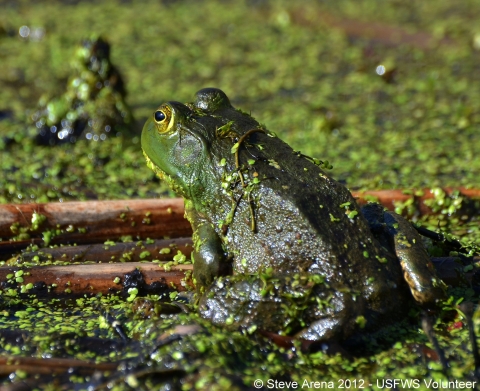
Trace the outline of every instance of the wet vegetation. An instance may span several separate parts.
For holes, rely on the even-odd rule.
[[[437,215],[417,218],[409,202],[396,207],[424,226],[459,236],[465,253],[476,253],[479,236],[478,211],[466,209],[461,194],[448,197],[440,186],[480,188],[480,96],[478,67],[480,62],[480,6],[474,0],[424,2],[402,1],[271,2],[260,1],[166,1],[48,2],[6,1],[0,3],[0,203],[14,203],[172,196],[147,167],[139,146],[140,129],[147,117],[165,100],[191,101],[193,93],[203,87],[220,87],[232,100],[233,105],[248,112],[300,152],[332,163],[332,175],[352,189],[433,189],[435,197],[430,203]],[[480,316],[477,309],[479,281],[476,277],[452,289],[441,313],[424,315],[414,307],[406,320],[346,345],[315,346],[251,330],[226,332],[200,319],[186,304],[191,298],[166,290],[140,292],[135,287],[121,295],[59,296],[39,299],[35,292],[43,287],[22,287],[23,271],[0,282],[0,359],[9,356],[45,359],[86,360],[97,363],[99,371],[66,361],[73,371],[43,372],[19,360],[12,372],[1,371],[3,385],[42,389],[253,389],[254,379],[290,382],[332,381],[337,389],[341,378],[357,382],[355,388],[378,389],[386,379],[418,379],[423,390],[429,380],[478,381],[468,321],[479,336]],[[110,44],[108,70],[92,60],[91,43],[99,37]],[[86,56],[88,69],[98,67],[98,80],[85,75],[78,61]],[[466,264],[465,272],[476,270],[474,265]],[[64,129],[66,140],[57,136]],[[87,87],[76,89],[86,80]]]

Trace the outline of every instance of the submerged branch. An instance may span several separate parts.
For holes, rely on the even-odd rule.
[[[92,373],[95,371],[115,371],[120,363],[97,363],[67,358],[38,358],[30,357],[8,356],[2,356],[0,359],[0,376],[4,376],[16,371],[17,370],[24,370],[31,374],[48,374],[65,372],[73,368],[82,372]]]
[[[0,280],[12,288],[34,284],[33,293],[39,286],[53,293],[105,293],[121,290],[124,276],[137,268],[143,273],[147,284],[158,280],[170,286],[174,284],[177,289],[184,290],[181,280],[185,278],[185,271],[192,271],[192,265],[178,265],[170,268],[159,263],[172,260],[175,255],[189,259],[192,250],[190,225],[184,218],[183,199],[169,199],[71,202],[42,204],[0,205],[0,234],[4,240],[0,245],[0,253],[11,253],[10,258],[0,270]],[[359,204],[364,204],[373,197],[390,210],[410,199],[419,214],[432,213],[424,201],[435,197],[431,191],[417,192],[415,196],[399,190],[384,190],[353,193]],[[448,284],[457,285],[472,280],[473,271],[463,272],[464,266],[452,257],[432,259],[440,277]],[[85,245],[45,248],[19,255],[17,251],[33,243],[43,244],[39,232],[54,232],[50,243],[90,243]],[[98,244],[110,239],[117,239],[123,236],[140,238],[169,236],[179,239],[170,239],[139,242]],[[480,198],[480,190],[464,189],[443,189],[445,196],[452,194],[466,198]],[[21,240],[19,233],[22,229],[32,238]],[[16,274],[20,269],[24,273],[18,281]],[[36,265],[44,263],[49,265],[26,267],[32,263]],[[32,219],[39,225],[32,228]],[[39,215],[45,216],[38,224]],[[153,259],[157,262],[139,262]],[[92,262],[78,266],[79,262]],[[479,262],[480,258],[475,258],[473,262]],[[14,232],[18,237],[13,239]]]
[[[101,243],[107,240],[115,240],[123,236],[130,236],[134,239],[140,238],[179,237],[191,236],[191,225],[184,218],[184,209],[183,200],[178,198],[168,199],[128,200],[112,201],[88,201],[36,204],[10,204],[0,205],[0,252],[13,251],[31,244],[41,244],[48,240],[50,244],[63,243]]]
[[[0,248],[17,244],[24,247],[28,244],[42,242],[42,234],[49,229],[52,234],[50,243],[97,243],[130,235],[135,238],[181,237],[190,236],[192,232],[190,225],[184,217],[184,202],[179,197],[170,199],[123,200],[117,201],[86,201],[38,204],[8,204],[0,205]],[[401,190],[378,190],[372,191],[351,192],[360,204],[364,204],[369,200],[374,199],[392,211],[397,206],[410,200],[419,215],[432,213],[432,209],[424,201],[436,198],[430,189],[417,192]],[[480,189],[457,189],[445,188],[441,190],[448,196],[457,191],[466,199],[473,198],[480,199]],[[9,242],[14,239],[14,243]]]
[[[0,267],[0,281],[10,281],[11,287],[25,286],[30,283],[34,285],[32,293],[43,293],[36,288],[40,285],[45,293],[60,294],[96,294],[100,292],[104,294],[122,290],[126,275],[137,269],[142,273],[145,283],[150,284],[154,282],[160,282],[166,286],[182,291],[187,289],[186,284],[193,285],[186,275],[191,273],[194,265],[186,264],[170,266],[165,263],[141,262],[127,262],[125,263],[105,263],[59,266],[35,266],[27,268],[20,268],[16,266],[6,266]],[[431,258],[440,278],[450,285],[456,286],[471,283],[475,268],[471,271],[464,272],[465,266],[454,257]],[[21,283],[16,283],[15,278],[16,274],[19,270],[23,271]],[[480,263],[480,257],[473,257],[474,263]],[[188,282],[182,281],[187,277]]]
[[[101,263],[124,262],[138,262],[146,260],[170,261],[180,251],[189,260],[192,249],[192,242],[191,238],[178,238],[170,239],[119,243],[113,244],[94,244],[48,248],[44,248],[37,251],[25,252],[9,260],[6,264],[12,266],[33,263],[38,264],[44,262],[71,263],[88,262]]]
[[[101,292],[103,294],[116,292],[122,290],[126,275],[131,273],[137,269],[142,273],[145,284],[151,284],[156,281],[164,284],[166,288],[174,288],[179,291],[187,290],[184,281],[187,272],[193,270],[193,265],[177,265],[165,268],[163,264],[148,262],[129,262],[127,263],[89,264],[62,266],[34,266],[29,268],[9,267],[0,267],[0,281],[7,281],[13,289],[22,286],[34,285],[24,293],[73,294],[96,294]],[[16,274],[19,270],[23,271],[21,283],[16,281]]]

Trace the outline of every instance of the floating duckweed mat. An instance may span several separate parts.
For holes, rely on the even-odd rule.
[[[190,101],[196,90],[213,85],[225,91],[235,106],[247,111],[299,151],[333,163],[332,175],[354,189],[460,187],[480,187],[480,98],[478,65],[480,60],[480,8],[476,1],[388,2],[342,0],[331,3],[267,1],[220,2],[206,1],[80,2],[2,2],[0,17],[0,202],[32,202],[171,196],[145,165],[138,139],[143,122],[163,100]],[[98,367],[98,373],[73,366],[73,370],[54,374],[32,371],[32,365],[2,366],[3,384],[25,383],[31,389],[139,389],[252,389],[261,383],[279,389],[320,387],[362,389],[413,388],[417,383],[394,384],[388,380],[418,381],[418,389],[432,389],[437,381],[477,381],[466,319],[459,306],[460,302],[476,303],[478,298],[471,286],[451,290],[443,312],[434,319],[434,333],[450,367],[443,371],[438,354],[422,330],[418,310],[414,309],[407,320],[367,339],[366,348],[352,359],[345,353],[307,351],[298,345],[282,347],[262,335],[216,329],[193,314],[173,313],[165,303],[173,298],[157,296],[130,301],[116,295],[42,299],[24,294],[0,295],[0,348],[2,356],[73,359],[99,363],[119,363],[118,369]],[[70,61],[79,42],[93,33],[103,35],[112,45],[111,59],[124,78],[138,136],[47,147],[35,145],[31,131],[31,117],[42,94],[52,98],[63,93],[72,71]],[[465,243],[479,243],[478,217],[451,215],[448,211],[422,224],[461,235]],[[472,321],[477,335],[480,331],[480,315],[475,310]],[[457,390],[473,387],[457,384]]]
[[[80,41],[94,33],[105,37],[112,44],[111,59],[125,79],[128,93],[127,98],[139,128],[158,105],[166,100],[189,101],[198,89],[209,86],[219,87],[227,93],[234,105],[248,112],[304,154],[332,162],[332,174],[352,188],[420,188],[436,186],[479,186],[480,101],[477,66],[480,59],[480,30],[477,23],[479,6],[474,2],[439,1],[434,4],[406,4],[344,1],[328,4],[306,1],[296,3],[252,1],[228,3],[204,0],[200,5],[190,2],[131,2],[125,6],[114,2],[65,4],[61,2],[40,4],[19,1],[3,4],[0,19],[0,97],[2,148],[1,202],[22,202],[26,200],[112,198],[166,194],[165,188],[152,181],[153,176],[144,165],[138,143],[130,148],[128,142],[86,142],[81,145],[44,149],[31,144],[21,123],[28,121],[25,112],[33,113],[40,95],[57,96],[65,91],[67,78],[72,74],[71,63]],[[18,141],[9,144],[7,135]],[[355,19],[356,31],[349,28]]]

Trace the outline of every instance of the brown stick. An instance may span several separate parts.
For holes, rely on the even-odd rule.
[[[98,293],[100,292],[104,294],[123,289],[124,275],[138,269],[143,275],[145,283],[150,284],[157,281],[163,282],[181,292],[186,289],[181,280],[185,278],[185,272],[193,270],[193,265],[182,265],[172,266],[169,271],[165,271],[163,264],[152,263],[128,262],[130,263],[72,265],[66,266],[38,266],[22,269],[15,267],[0,267],[0,281],[15,281],[15,273],[21,270],[23,271],[22,282],[16,284],[26,286],[28,283],[45,282],[50,292],[62,294],[68,293],[73,294]],[[113,282],[118,276],[119,282]]]
[[[151,243],[139,242],[133,242],[119,243],[114,245],[96,244],[47,248],[42,249],[38,251],[23,253],[14,258],[14,263],[19,264],[31,262],[53,262],[57,261],[64,262],[93,262],[97,263],[126,262],[139,262],[147,259],[149,260],[170,261],[179,251],[189,259],[192,251],[192,242],[191,238],[176,238],[178,239],[159,240],[155,240]]]
[[[37,204],[8,204],[0,205],[0,237],[7,238],[14,235],[10,228],[15,222],[19,222],[22,226],[30,226],[33,213],[46,216],[47,220],[41,228],[46,229],[67,227],[72,225],[76,231],[80,228],[86,227],[92,236],[102,235],[102,240],[117,235],[137,235],[141,234],[172,235],[179,236],[179,228],[191,234],[189,223],[183,219],[184,209],[183,200],[179,198],[165,199],[129,200],[115,201],[92,201]],[[394,208],[393,202],[398,201],[403,202],[411,198],[412,194],[405,194],[405,190],[375,190],[373,191],[353,191],[353,196],[359,198],[359,203],[366,202],[365,197],[372,196],[377,198],[380,203],[387,207]],[[468,198],[480,198],[480,189],[450,188],[442,188],[448,195],[457,189],[462,195]],[[422,191],[425,195],[413,197],[419,201],[423,201],[434,197],[429,188]],[[77,232],[64,232],[61,236],[73,240],[80,236],[79,240],[83,239]],[[121,216],[123,212],[126,216]]]
[[[186,289],[181,280],[185,278],[185,272],[193,270],[193,265],[181,265],[173,266],[170,271],[165,271],[163,264],[132,262],[122,263],[58,266],[39,266],[22,269],[18,267],[0,267],[0,281],[15,281],[15,273],[23,269],[23,281],[21,285],[42,281],[55,293],[64,294],[67,288],[73,294],[81,294],[88,293],[95,294],[99,292],[106,293],[119,290],[123,288],[124,275],[131,272],[136,268],[142,272],[146,283],[150,284],[155,281],[162,281],[168,285],[174,284],[178,291],[182,291]],[[463,272],[464,266],[458,263],[454,257],[445,257],[441,258],[431,258],[440,278],[450,285],[454,286],[466,282],[471,282],[474,271]],[[480,262],[480,257],[474,257],[474,263]],[[119,283],[113,282],[116,277],[121,278]],[[56,288],[51,288],[52,284],[56,284]],[[8,274],[12,276],[7,279]]]
[[[53,237],[50,243],[98,243],[110,239],[115,240],[122,236],[131,235],[137,238],[158,238],[164,236],[177,237],[190,236],[192,231],[188,221],[183,218],[184,212],[183,202],[180,198],[168,199],[133,200],[115,201],[97,201],[33,204],[12,204],[0,205],[0,237],[4,239],[0,244],[0,253],[12,253],[26,247],[32,243],[41,244],[40,232],[47,230],[58,230],[59,234]],[[413,197],[416,210],[420,215],[432,213],[431,209],[423,201],[435,198],[429,189],[423,191],[423,196],[415,196],[408,194],[404,194],[404,190],[387,190],[356,192],[351,193],[358,198],[358,204],[365,204],[369,197],[373,197],[390,210],[394,210],[396,203],[407,201]],[[19,223],[21,227],[30,227],[33,213],[43,215],[48,218],[40,227],[37,232],[29,232],[32,239],[15,241],[4,240],[15,236],[10,227],[15,223]],[[467,198],[480,198],[480,190],[459,188],[460,194]],[[456,189],[444,188],[446,194],[450,194]],[[80,233],[79,230],[85,229],[86,233]]]
[[[291,14],[293,22],[303,26],[307,25],[311,25],[315,26],[324,25],[340,30],[350,37],[367,39],[375,43],[379,43],[393,47],[400,45],[407,45],[423,49],[431,49],[436,47],[440,44],[447,46],[453,46],[458,45],[457,41],[446,37],[438,38],[433,35],[423,31],[413,32],[409,31],[403,27],[370,20],[368,22],[350,18],[340,17],[324,9],[314,14],[308,13],[308,15],[303,8],[294,10]]]
[[[45,216],[46,220],[40,227],[38,233],[30,232],[31,237],[37,235],[36,242],[40,241],[40,232],[47,230],[59,230],[59,235],[55,234],[51,243],[96,243],[128,235],[144,238],[148,237],[157,238],[164,236],[173,236],[178,237],[191,235],[191,227],[187,220],[183,219],[184,211],[183,200],[178,198],[168,199],[132,200],[118,201],[93,201],[37,204],[10,204],[0,205],[0,237],[4,240],[15,235],[11,228],[14,223],[18,223],[22,227],[30,227],[34,213]],[[30,240],[24,242],[31,244]]]
[[[395,210],[396,204],[403,203],[413,198],[413,206],[419,215],[427,215],[432,213],[432,209],[426,205],[424,201],[433,199],[435,196],[430,189],[425,189],[420,191],[421,196],[414,195],[415,191],[397,190],[387,190],[365,191],[352,192],[352,194],[357,200],[358,204],[363,205],[372,197],[379,203],[390,210]],[[441,188],[449,196],[455,191],[459,191],[460,195],[465,198],[480,199],[480,189],[470,189],[460,188],[456,189],[452,188]]]
[[[64,372],[72,368],[84,370],[88,372],[92,372],[96,370],[101,371],[112,371],[117,369],[119,363],[96,363],[74,359],[54,358],[41,358],[10,356],[6,356],[0,357],[0,375],[5,376],[16,370],[21,369],[26,371],[31,374],[47,374]]]

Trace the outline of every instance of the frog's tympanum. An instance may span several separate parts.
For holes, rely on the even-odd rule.
[[[61,96],[51,99],[45,96],[40,99],[39,108],[32,116],[36,130],[35,138],[39,143],[52,145],[64,142],[74,142],[82,136],[88,140],[99,141],[121,134],[132,135],[129,124],[132,120],[129,108],[125,102],[125,92],[124,85],[119,73],[110,60],[110,45],[102,37],[95,37],[83,41],[76,50],[72,63],[72,75],[69,79],[66,91]]]
[[[157,108],[144,126],[141,142],[148,164],[174,191],[185,199],[186,216],[194,229],[194,275],[200,297],[199,307],[201,315],[216,324],[243,327],[249,330],[261,329],[282,334],[295,335],[309,340],[342,339],[363,328],[369,330],[404,315],[413,299],[425,306],[433,305],[444,294],[442,282],[436,276],[420,236],[408,221],[376,204],[369,204],[361,210],[347,188],[326,175],[324,163],[295,151],[249,115],[233,107],[222,90],[210,88],[198,91],[193,103],[167,102]]]

